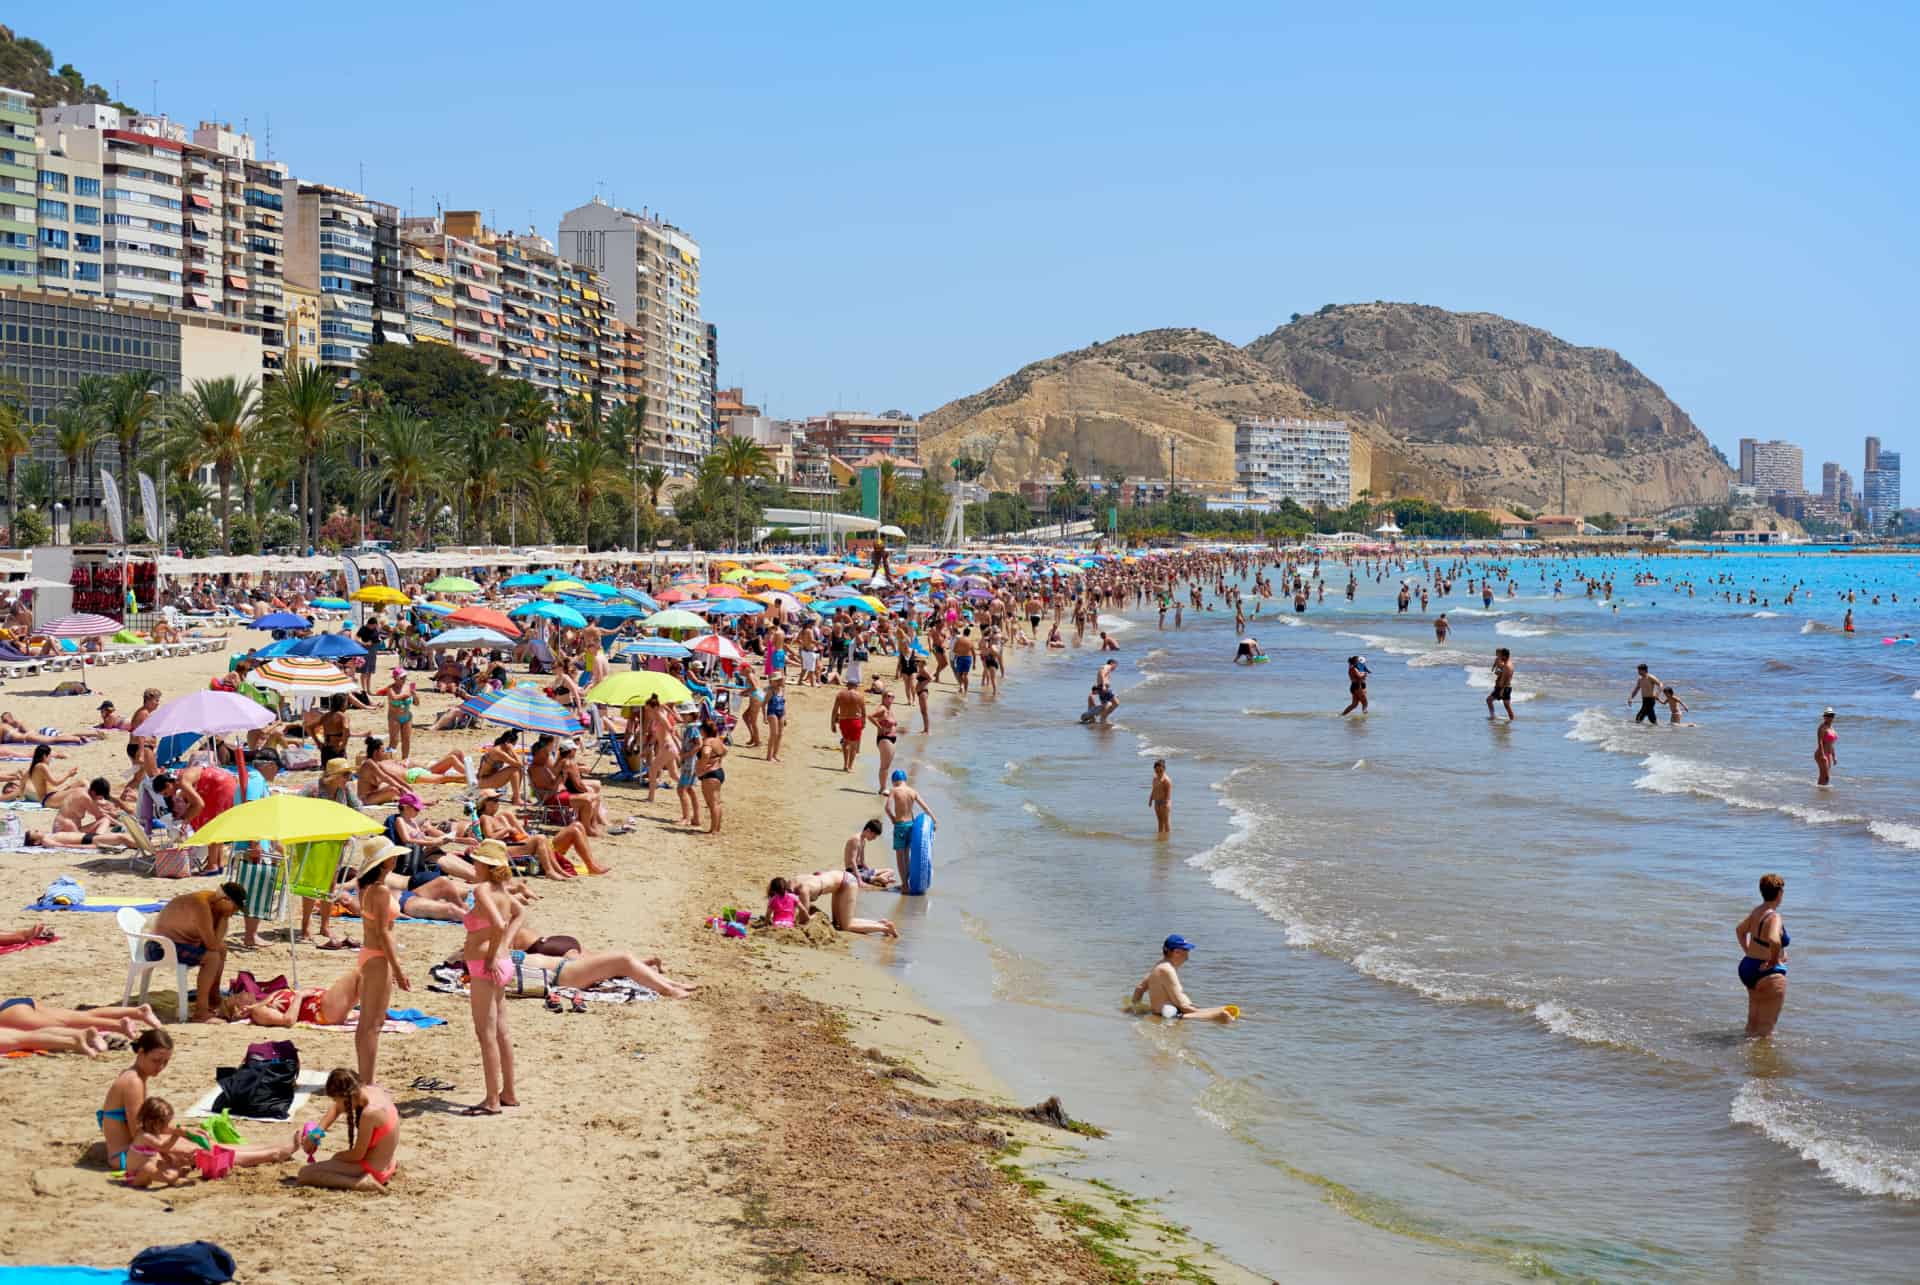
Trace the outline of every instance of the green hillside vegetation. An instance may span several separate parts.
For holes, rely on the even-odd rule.
[[[83,74],[70,64],[62,64],[55,70],[52,52],[38,41],[17,34],[8,27],[0,26],[0,85],[31,92],[38,108],[76,102],[109,103],[127,111],[135,110],[125,104],[114,102],[107,90],[99,84],[88,82]]]

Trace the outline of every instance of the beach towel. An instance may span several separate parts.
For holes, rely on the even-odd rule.
[[[0,759],[27,761],[31,759],[37,746],[25,744],[8,744],[0,746]]]
[[[403,916],[394,921],[399,924],[407,924],[428,925],[444,927],[460,926],[460,921],[450,920],[425,919]],[[353,915],[336,914],[332,917],[336,920],[358,921],[360,917]]]
[[[0,945],[0,955],[12,954],[39,946],[51,944],[61,939],[56,935],[50,937],[32,940],[24,942]]]
[[[382,1026],[382,1032],[388,1034],[405,1034],[447,1024],[446,1020],[430,1016],[417,1009],[398,1010],[389,1008]],[[357,1013],[349,1015],[349,1021],[336,1024],[300,1023],[301,1028],[335,1032],[351,1033],[357,1030]]]
[[[106,900],[92,903],[59,905],[36,902],[25,906],[25,910],[37,912],[79,912],[114,913],[124,907],[131,907],[145,913],[153,913],[163,909],[165,902],[146,902],[135,900]]]
[[[70,876],[63,874],[55,878],[42,893],[36,904],[46,908],[57,908],[84,903],[87,898],[83,886]]]
[[[0,801],[0,811],[20,811],[25,812],[49,810],[44,804],[17,799],[15,800]]]
[[[42,1266],[30,1265],[12,1266],[0,1265],[0,1283],[7,1285],[125,1285],[130,1278],[126,1269],[67,1265],[54,1265]]]

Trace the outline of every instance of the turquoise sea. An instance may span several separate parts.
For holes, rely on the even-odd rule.
[[[1773,552],[1694,557],[1473,561],[1448,597],[1396,612],[1397,585],[1454,562],[1356,563],[1358,594],[1345,600],[1346,564],[1325,561],[1326,597],[1298,617],[1277,597],[1249,627],[1273,661],[1235,667],[1232,610],[1216,606],[1160,631],[1150,610],[1104,619],[1122,644],[1122,707],[1110,729],[1076,725],[1098,657],[1092,648],[1016,653],[999,699],[936,691],[933,737],[903,737],[902,756],[942,816],[933,896],[900,904],[901,944],[861,944],[976,1034],[1016,1093],[1060,1093],[1071,1110],[1112,1130],[1087,1167],[1146,1195],[1253,1269],[1290,1261],[1299,1218],[1328,1220],[1485,1274],[1622,1280],[1912,1280],[1920,1229],[1920,921],[1910,908],[1920,866],[1920,648],[1880,640],[1920,630],[1920,558]],[[1747,1042],[1733,931],[1768,870],[1786,876],[1791,988],[1777,1038]],[[1198,1003],[1239,1003],[1247,1019],[1233,1028],[1139,1021],[1119,1006],[1173,930],[1198,942],[1185,982]],[[1684,726],[1635,727],[1626,695],[1642,660],[1692,707]],[[1517,721],[1488,723],[1484,701],[1494,647],[1511,646],[1518,666]],[[1156,843],[1145,795],[1152,758],[1165,757],[1176,782],[1174,840]],[[1813,733],[1826,704],[1839,710],[1839,763],[1832,789],[1814,786]],[[1344,719],[1346,656],[1370,660],[1372,712]],[[1613,579],[1613,599],[1586,596],[1578,575]],[[1465,582],[1489,573],[1498,595],[1489,608]],[[1437,645],[1431,618],[1445,609],[1454,634]],[[1840,630],[1850,590],[1857,629]]]

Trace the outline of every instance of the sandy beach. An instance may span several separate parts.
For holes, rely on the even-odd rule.
[[[1052,1147],[1078,1141],[999,1099],[978,1055],[947,1023],[825,929],[724,940],[702,924],[725,903],[760,908],[769,876],[836,864],[842,843],[875,808],[869,755],[844,778],[819,692],[794,691],[785,757],[776,765],[738,747],[728,760],[726,831],[716,838],[677,826],[671,793],[646,806],[633,786],[608,785],[614,816],[635,818],[635,832],[605,842],[612,875],[538,887],[535,926],[602,947],[662,955],[670,975],[702,987],[694,1001],[590,1005],[587,1014],[549,1013],[534,999],[510,1005],[523,1106],[496,1119],[462,1119],[453,1112],[480,1097],[480,1066],[464,997],[425,990],[426,968],[460,946],[456,926],[402,924],[397,932],[415,990],[393,1001],[447,1019],[448,1026],[382,1038],[380,1079],[394,1090],[404,1119],[397,1179],[382,1196],[297,1188],[292,1164],[240,1170],[224,1180],[161,1191],[132,1191],[81,1158],[98,1136],[91,1115],[129,1054],[8,1058],[3,1071],[10,1130],[0,1150],[0,1188],[12,1193],[0,1243],[4,1261],[124,1265],[141,1247],[207,1237],[231,1248],[246,1280],[299,1281],[340,1274],[368,1281],[814,1278],[1087,1281],[1115,1279],[1111,1236],[1087,1249],[1090,1207],[1006,1172],[1010,1137]],[[4,991],[67,1007],[118,1002],[128,952],[111,914],[16,914],[5,923],[48,922],[60,941],[6,957]],[[130,711],[147,685],[181,695],[226,666],[220,653],[100,668],[91,698],[52,698],[47,677],[10,681],[0,703],[30,726],[85,727],[102,697]],[[77,877],[92,898],[160,899],[210,884],[135,876],[113,854],[0,855],[0,898],[22,908],[61,873]],[[259,1027],[173,1025],[175,1060],[149,1089],[183,1108],[214,1086],[215,1068],[236,1063]],[[351,1033],[302,1028],[290,1032],[309,1070],[353,1064]],[[1165,1228],[1141,1239],[1149,1279],[1207,1259]],[[124,780],[123,736],[63,752],[57,766]],[[352,965],[352,956],[300,948],[300,983],[321,985]],[[260,950],[230,957],[263,979],[288,970],[283,928]],[[416,760],[484,734],[420,732]],[[451,785],[429,791],[431,817],[453,816]],[[355,735],[385,731],[383,711],[356,714]],[[892,894],[866,893],[862,913],[888,917]],[[443,1094],[404,1088],[424,1075],[457,1085]],[[155,1006],[171,1017],[171,980],[156,976]],[[248,1142],[276,1140],[282,1126],[248,1125]],[[424,725],[451,701],[423,693]],[[1231,1265],[1211,1263],[1207,1277],[1239,1279]]]

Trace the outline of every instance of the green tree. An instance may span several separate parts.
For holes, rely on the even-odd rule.
[[[118,446],[118,483],[123,505],[127,506],[124,516],[130,530],[132,519],[130,477],[131,462],[139,457],[142,439],[146,432],[160,425],[165,413],[165,404],[160,391],[164,386],[160,374],[147,370],[135,370],[116,375],[106,391],[102,406],[103,422]]]
[[[557,477],[573,501],[581,520],[583,539],[590,528],[590,515],[595,497],[611,487],[617,487],[620,481],[620,458],[599,436],[580,436],[567,443],[560,456]]]
[[[738,527],[741,514],[746,507],[746,487],[748,482],[773,477],[774,471],[771,460],[765,448],[751,439],[728,435],[708,458],[716,463],[717,472],[733,484],[735,494],[733,544],[735,548],[739,547]]]
[[[496,424],[468,416],[445,427],[444,434],[445,455],[455,472],[461,513],[459,527],[463,539],[471,540],[470,521],[485,514],[502,492],[502,466],[508,458],[511,445],[499,432]]]
[[[55,444],[65,463],[68,485],[68,501],[74,520],[78,521],[79,503],[78,477],[81,461],[91,450],[99,432],[99,423],[92,413],[70,401],[55,410],[50,418]]]
[[[375,383],[387,404],[409,409],[414,415],[435,417],[481,414],[518,396],[520,387],[529,390],[545,411],[551,412],[543,396],[528,383],[494,376],[465,355],[442,343],[404,344],[378,343],[369,346],[358,367],[361,383]]]
[[[1716,531],[1730,529],[1732,521],[1732,510],[1728,504],[1703,507],[1696,511],[1692,521],[1690,533],[1693,539],[1707,541],[1713,540]]]
[[[182,515],[172,525],[173,542],[189,557],[205,557],[215,546],[220,537],[219,528],[205,511],[197,509]]]
[[[651,464],[642,468],[639,473],[640,485],[646,492],[649,506],[658,511],[660,494],[669,479],[668,471],[661,464]]]
[[[0,389],[0,462],[4,462],[9,524],[15,546],[19,547],[19,510],[17,502],[16,469],[19,459],[31,450],[31,430],[24,405],[24,391],[16,380],[8,379]]]
[[[321,459],[333,449],[347,422],[347,409],[341,400],[336,377],[313,363],[303,362],[267,385],[262,408],[262,418],[284,435],[299,464],[299,501],[305,520],[308,543],[318,544],[322,505],[319,486]]]
[[[32,547],[51,543],[52,531],[49,521],[41,511],[32,507],[27,507],[11,517],[9,528],[12,543],[17,547]]]
[[[52,468],[45,461],[29,458],[20,472],[19,492],[22,502],[29,506],[49,510],[55,501],[57,488]]]
[[[370,421],[364,485],[392,499],[394,516],[393,529],[395,540],[403,546],[409,537],[412,507],[417,500],[431,496],[442,474],[440,444],[429,422],[396,407],[388,407]]]
[[[520,488],[525,490],[532,504],[535,523],[535,543],[546,543],[549,526],[549,507],[560,461],[552,438],[543,426],[518,442],[512,463]]]
[[[192,443],[196,465],[212,465],[218,488],[222,548],[228,547],[233,479],[255,442],[253,431],[259,408],[256,379],[225,376],[209,380],[198,380],[173,404],[172,414],[177,427]]]

